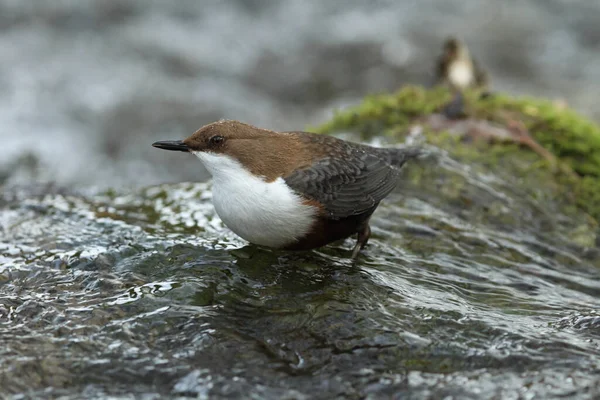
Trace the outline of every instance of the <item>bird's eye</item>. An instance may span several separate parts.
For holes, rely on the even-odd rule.
[[[221,144],[224,140],[224,137],[219,135],[214,135],[216,136],[212,136],[209,140],[210,144],[215,145]]]

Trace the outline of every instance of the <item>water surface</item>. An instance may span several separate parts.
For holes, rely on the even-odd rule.
[[[224,227],[212,209],[209,184],[193,183],[152,186],[135,192],[78,194],[51,187],[9,187],[3,192],[0,225],[0,384],[3,394],[22,393],[32,397],[94,398],[135,393],[151,398],[185,396],[196,398],[443,398],[596,398],[600,393],[600,289],[598,248],[578,245],[595,231],[583,214],[564,215],[553,201],[537,202],[499,171],[495,175],[447,158],[423,164],[408,166],[403,184],[374,214],[372,241],[356,264],[348,260],[353,241],[349,240],[309,253],[278,252],[247,245]],[[460,197],[449,193],[459,183]]]

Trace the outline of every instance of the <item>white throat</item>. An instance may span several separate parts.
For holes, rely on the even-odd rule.
[[[449,79],[452,83],[460,88],[466,88],[474,82],[475,78],[472,63],[467,60],[460,59],[451,63],[449,69]]]
[[[226,155],[206,152],[193,152],[199,158],[213,177],[213,202],[217,213],[226,226],[239,236],[252,243],[269,247],[278,248],[284,247],[303,237],[310,231],[317,210],[311,206],[303,204],[302,198],[296,194],[290,189],[281,177],[270,183],[251,173],[232,157]]]

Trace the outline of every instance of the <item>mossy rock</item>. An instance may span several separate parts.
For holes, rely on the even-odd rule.
[[[393,141],[401,140],[409,134],[411,126],[419,123],[428,142],[448,151],[453,157],[492,168],[499,163],[510,168],[517,178],[530,177],[547,180],[552,195],[559,196],[567,207],[571,206],[590,215],[596,222],[600,221],[600,126],[564,106],[548,100],[532,98],[516,98],[501,94],[482,96],[477,92],[464,93],[464,110],[466,119],[485,121],[497,126],[506,126],[512,121],[519,121],[528,131],[532,138],[555,157],[555,162],[549,162],[526,147],[508,143],[469,143],[453,134],[431,130],[423,121],[426,117],[440,111],[452,98],[452,94],[444,88],[425,89],[417,86],[409,86],[391,94],[380,94],[368,96],[357,106],[336,112],[333,118],[324,124],[310,130],[321,133],[350,132],[359,134],[361,138],[367,140],[375,136],[384,136]]]

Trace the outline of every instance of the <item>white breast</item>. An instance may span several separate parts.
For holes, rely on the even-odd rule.
[[[302,199],[287,186],[284,180],[280,178],[272,182],[268,182],[250,173],[236,160],[226,155],[203,152],[193,153],[201,160],[213,177],[213,202],[216,212],[227,227],[244,239],[252,243],[269,247],[278,248],[284,247],[307,234],[311,227],[316,211],[314,207],[302,204]]]
[[[461,60],[451,63],[449,72],[448,76],[450,81],[455,85],[460,88],[465,88],[474,82],[474,77],[472,65],[466,61]]]

